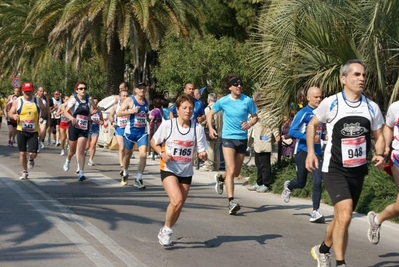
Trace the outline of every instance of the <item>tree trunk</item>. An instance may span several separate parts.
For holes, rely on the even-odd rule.
[[[110,44],[110,49],[108,55],[107,67],[107,71],[106,90],[108,95],[117,94],[119,93],[119,84],[123,81],[125,64],[124,61],[124,49],[122,49],[116,33],[114,35]]]

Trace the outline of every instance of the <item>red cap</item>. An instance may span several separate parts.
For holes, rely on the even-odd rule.
[[[29,82],[25,82],[22,86],[22,91],[25,92],[30,92],[34,90],[33,85],[33,84]]]

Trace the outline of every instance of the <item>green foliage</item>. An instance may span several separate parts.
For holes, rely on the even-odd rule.
[[[366,214],[371,210],[378,212],[382,211],[386,206],[395,202],[397,197],[397,188],[392,177],[388,176],[385,172],[379,170],[373,166],[369,166],[369,173],[365,178],[362,193],[355,211],[362,214]],[[272,165],[272,180],[271,191],[276,194],[281,194],[285,181],[294,179],[296,176],[295,163],[291,160],[282,160],[282,165],[279,169],[276,163]],[[312,184],[311,176],[309,173],[306,185],[303,189],[294,189],[291,196],[300,198],[311,199],[313,185]],[[244,177],[250,177],[249,184],[254,184],[256,181],[256,168],[243,167],[241,174]],[[322,194],[322,202],[329,205],[333,205],[331,199],[323,185]],[[395,218],[391,221],[399,222],[399,218]]]
[[[159,66],[155,68],[152,73],[157,82],[158,91],[167,91],[177,94],[181,92],[184,84],[189,81],[193,82],[197,88],[206,86],[209,91],[219,93],[223,91],[221,87],[221,82],[225,74],[230,73],[236,73],[240,75],[244,82],[244,89],[248,95],[253,89],[253,81],[250,79],[251,75],[251,69],[247,58],[248,46],[239,42],[232,38],[224,37],[217,39],[210,35],[206,35],[202,37],[196,36],[184,39],[179,39],[172,36],[168,35],[162,43],[162,47],[159,52]]]

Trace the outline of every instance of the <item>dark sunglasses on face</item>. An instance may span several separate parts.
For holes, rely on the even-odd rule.
[[[231,84],[236,87],[240,86],[244,86],[243,85],[242,83],[233,83],[235,84]]]
[[[86,87],[79,87],[76,89],[81,90],[86,90],[88,88]]]

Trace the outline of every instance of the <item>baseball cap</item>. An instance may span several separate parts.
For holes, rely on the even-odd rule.
[[[34,90],[33,85],[33,84],[29,82],[25,82],[22,86],[22,91],[25,92],[30,92]]]
[[[136,84],[136,88],[141,87],[139,86],[143,86],[147,87],[146,83],[142,82],[139,82]]]

